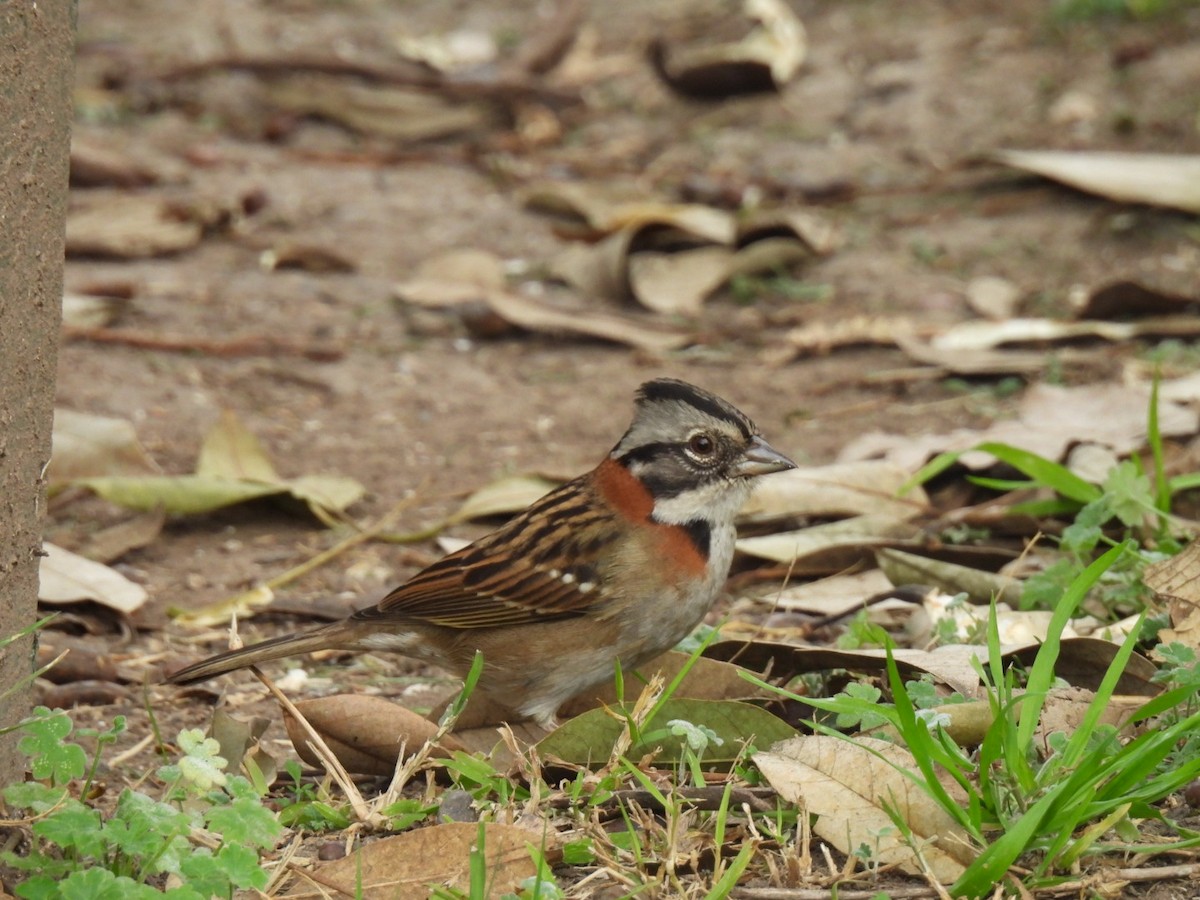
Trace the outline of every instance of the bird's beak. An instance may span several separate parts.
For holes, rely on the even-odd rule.
[[[735,469],[736,475],[743,477],[753,477],[797,468],[796,464],[791,459],[777,451],[759,436],[754,436]]]

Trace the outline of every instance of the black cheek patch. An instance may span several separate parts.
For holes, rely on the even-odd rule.
[[[704,558],[708,558],[711,540],[711,528],[709,522],[703,519],[694,519],[681,526],[695,547]]]

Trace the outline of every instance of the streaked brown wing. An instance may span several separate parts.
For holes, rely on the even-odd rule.
[[[526,624],[579,615],[600,599],[600,560],[618,535],[611,518],[597,514],[588,483],[579,478],[551,492],[499,530],[429,566],[385,597],[377,606],[357,612],[352,618],[361,620],[424,623],[459,629],[488,628]]]

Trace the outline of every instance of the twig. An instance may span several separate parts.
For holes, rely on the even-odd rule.
[[[257,666],[249,666],[250,670],[267,689],[288,714],[296,720],[308,737],[310,747],[321,760],[327,771],[339,785],[345,793],[358,820],[365,824],[373,824],[377,818],[345,769],[320,735],[297,708]]]
[[[170,334],[157,334],[127,329],[118,329],[103,327],[91,328],[64,326],[61,334],[67,340],[80,340],[170,352],[198,352],[218,357],[277,356],[294,356],[322,362],[338,361],[345,356],[344,348],[332,344],[302,343],[261,335],[249,335],[227,340],[217,340]]]
[[[170,82],[184,80],[214,72],[241,71],[259,75],[283,75],[306,72],[335,76],[355,77],[372,82],[434,92],[452,99],[509,102],[516,100],[533,100],[552,106],[568,106],[581,102],[577,91],[542,86],[515,72],[490,78],[449,76],[427,66],[409,61],[399,64],[384,64],[324,57],[261,57],[229,55],[184,64],[160,71],[154,76],[158,81]]]

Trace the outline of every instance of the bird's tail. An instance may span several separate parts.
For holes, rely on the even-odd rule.
[[[227,651],[186,667],[168,676],[165,680],[169,683],[185,685],[203,681],[221,674],[264,662],[299,654],[348,646],[345,622],[337,622],[324,627],[296,635],[289,635],[263,641],[240,649]]]

